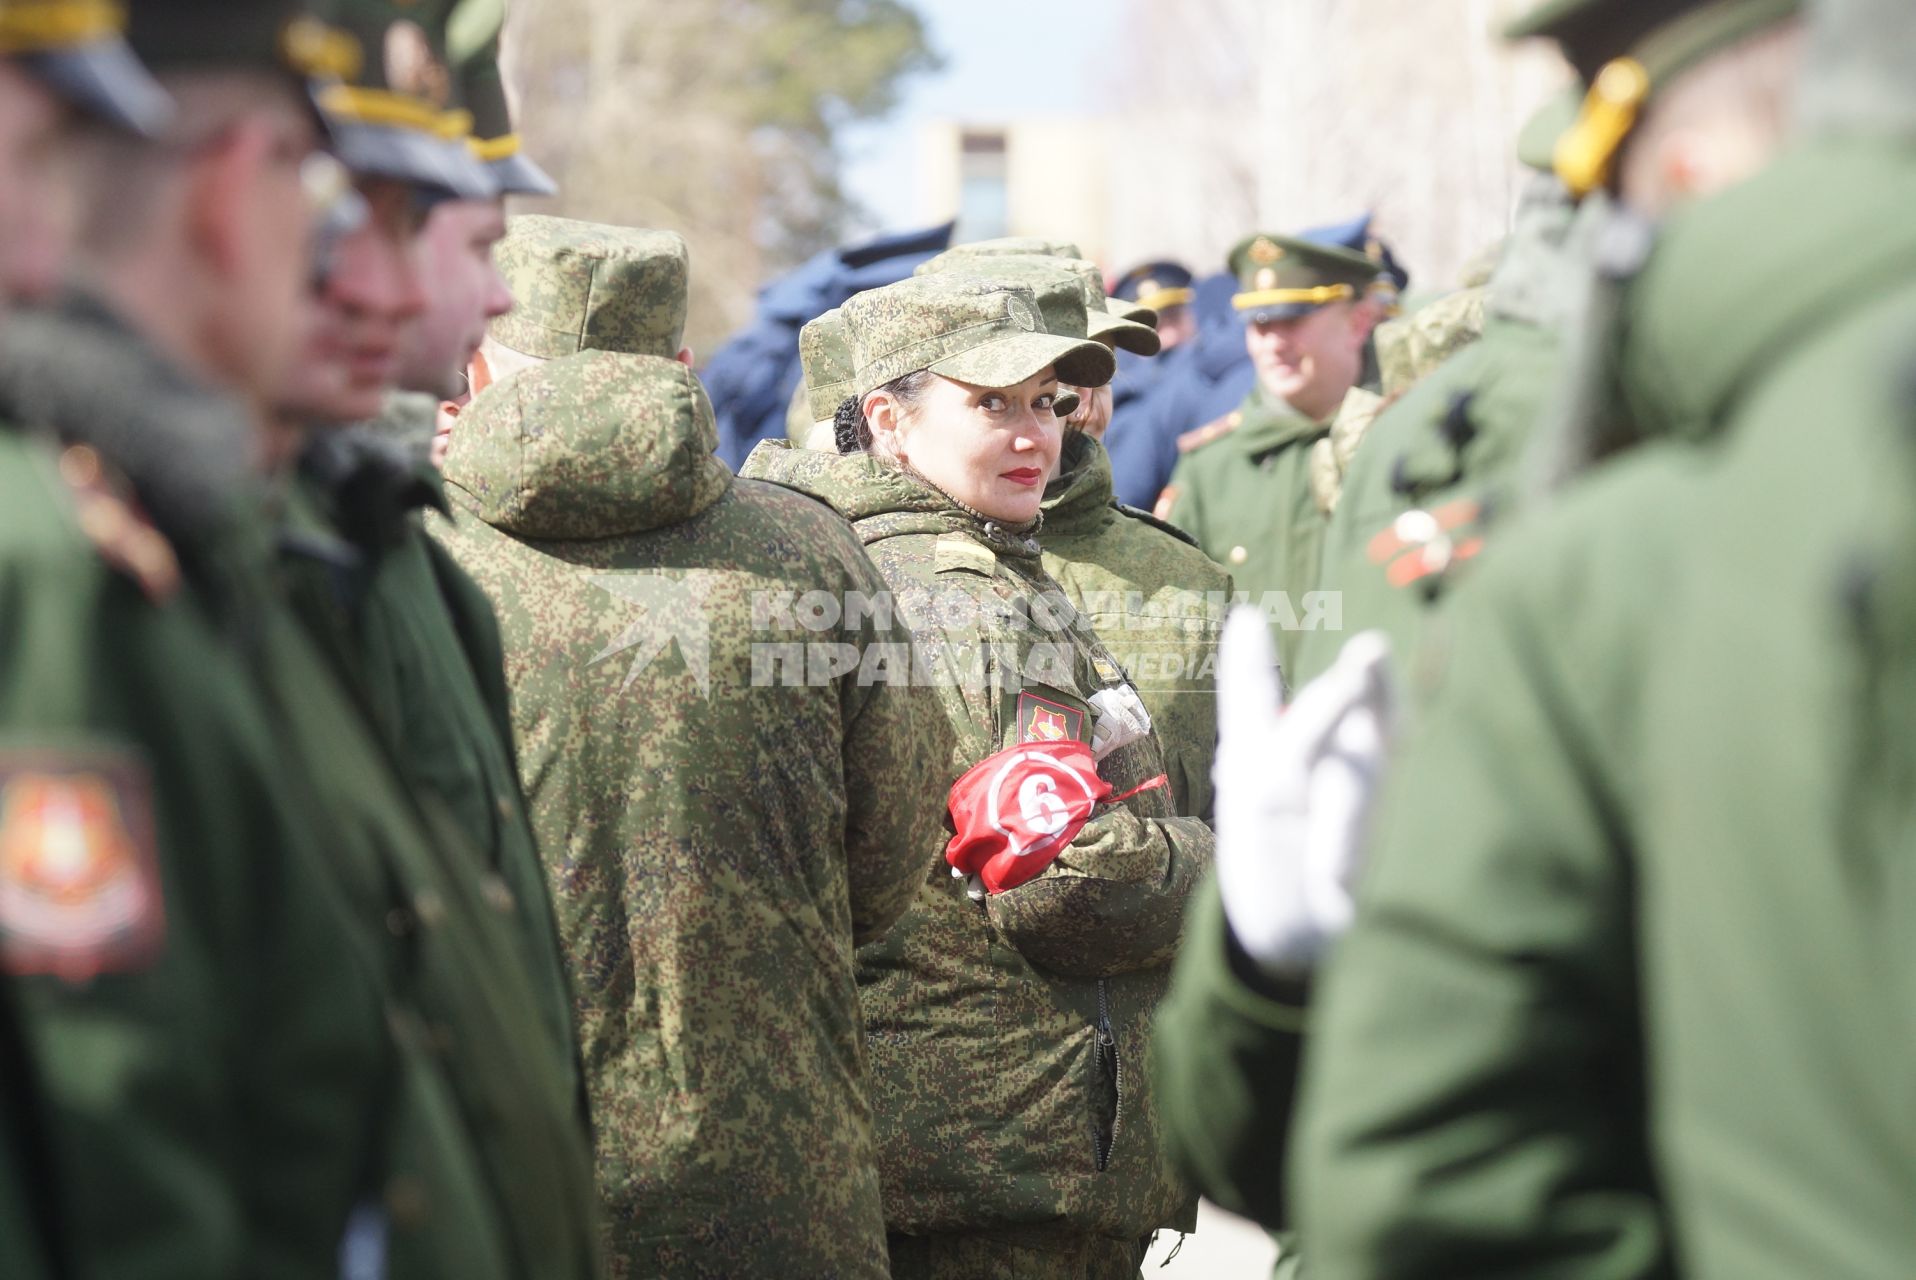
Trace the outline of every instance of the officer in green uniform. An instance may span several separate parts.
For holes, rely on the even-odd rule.
[[[424,272],[423,309],[402,348],[399,389],[387,392],[382,418],[366,427],[342,431],[325,398],[308,398],[305,417],[317,430],[302,456],[299,477],[313,503],[350,543],[358,563],[346,574],[298,561],[310,615],[327,627],[344,678],[361,689],[411,788],[446,809],[464,833],[481,895],[492,908],[516,922],[554,1044],[569,1062],[575,1058],[570,1005],[558,935],[513,756],[501,644],[491,604],[468,576],[422,529],[421,511],[446,509],[439,471],[429,460],[428,441],[441,397],[456,392],[487,323],[511,308],[512,296],[492,262],[491,240],[506,233],[505,195],[550,195],[553,184],[515,144],[495,58],[504,8],[494,0],[463,0],[448,25],[467,45],[453,67],[479,134],[467,144],[500,186],[491,197],[443,199],[434,204],[420,235]]]
[[[273,690],[262,676],[291,657],[270,586],[252,457],[258,429],[244,407],[198,381],[214,376],[257,400],[275,356],[296,338],[311,196],[327,193],[305,84],[350,62],[352,44],[292,3],[248,6],[151,0],[133,14],[132,41],[178,99],[167,137],[194,137],[192,148],[87,134],[62,147],[86,206],[122,201],[112,218],[88,218],[78,249],[97,293],[12,323],[5,339],[4,417],[34,429],[0,431],[0,578],[11,640],[0,648],[1,953],[47,1094],[44,1110],[76,1273],[220,1276],[460,1275],[479,1258],[460,1243],[490,1228],[480,1165],[446,1109],[451,1096],[427,1048],[394,1033],[431,1024],[383,918],[403,906],[387,883],[381,917],[363,928],[339,871],[358,851],[349,824],[307,786],[312,755],[292,752],[289,706],[323,708],[325,687],[300,671]],[[37,5],[41,28],[75,32],[101,10],[57,14]],[[350,755],[363,741],[339,736],[327,745]]]
[[[0,324],[10,304],[39,295],[58,278],[67,230],[58,212],[71,206],[54,184],[55,174],[32,160],[53,154],[71,105],[129,129],[151,131],[171,109],[165,95],[128,53],[121,37],[123,15],[110,11],[82,12],[81,5],[58,7],[7,0],[0,4],[0,193],[0,313]],[[47,1125],[52,1103],[38,1083],[40,1072],[15,1000],[13,966],[0,963],[0,1079],[5,1081],[4,1105],[0,1105],[0,1273],[25,1280],[71,1276],[77,1258]],[[9,487],[16,471],[43,468],[47,456],[30,447],[16,452],[17,431],[0,409],[0,447],[8,460],[0,466],[0,487]],[[15,611],[24,607],[10,591],[26,558],[25,539],[0,535],[0,581],[7,583]],[[0,738],[11,748],[31,748],[42,731],[13,721],[0,701]]]
[[[1259,234],[1240,242],[1229,259],[1240,286],[1232,304],[1245,318],[1247,344],[1259,383],[1238,411],[1179,440],[1182,455],[1156,513],[1190,533],[1205,552],[1233,574],[1238,588],[1267,611],[1284,669],[1289,670],[1304,629],[1336,624],[1315,591],[1327,512],[1313,487],[1312,474],[1332,447],[1333,425],[1350,400],[1350,413],[1375,405],[1373,396],[1355,397],[1375,309],[1362,304],[1379,274],[1379,265],[1359,253],[1287,237]]]
[[[302,673],[331,692],[327,716],[299,721],[313,776],[340,825],[363,836],[360,855],[341,866],[363,920],[424,967],[417,981],[430,1013],[418,1027],[420,1045],[441,1062],[460,1129],[476,1152],[489,1215],[459,1243],[478,1255],[472,1265],[507,1268],[511,1274],[588,1276],[598,1267],[590,1159],[559,972],[539,947],[542,916],[520,905],[539,896],[528,840],[508,841],[520,814],[484,813],[438,773],[422,784],[421,772],[444,764],[403,759],[367,690],[375,687],[368,651],[444,665],[403,688],[427,691],[472,660],[446,616],[417,602],[393,615],[366,611],[367,593],[379,585],[377,551],[402,544],[412,506],[385,485],[417,483],[409,467],[349,469],[318,485],[310,463],[289,487],[279,578],[287,587],[308,657],[323,657],[327,670]],[[345,8],[342,22],[387,56],[320,100],[329,120],[352,145],[347,153],[372,216],[338,243],[317,288],[308,344],[278,399],[295,442],[313,421],[368,416],[383,403],[390,365],[353,356],[398,349],[426,303],[413,261],[420,199],[488,197],[496,180],[457,130],[466,118],[452,107],[455,79],[444,58],[445,9],[363,3]],[[461,720],[439,722],[466,747],[506,747],[496,712],[476,696],[450,703]],[[410,885],[413,906],[396,914],[376,906],[377,896],[394,880]],[[481,849],[470,836],[472,822],[501,822],[499,843]],[[372,650],[361,627],[368,617],[393,622]],[[340,750],[336,739],[349,733],[365,739],[355,750]],[[437,1224],[428,1195],[410,1210]]]

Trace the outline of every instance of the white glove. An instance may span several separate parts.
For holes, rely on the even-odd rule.
[[[1152,722],[1144,705],[1132,686],[1127,683],[1102,690],[1090,697],[1088,701],[1096,713],[1091,746],[1095,761],[1102,761],[1113,751],[1147,736],[1152,731]]]
[[[1347,928],[1353,913],[1351,891],[1390,734],[1394,707],[1387,638],[1380,632],[1365,632],[1348,641],[1334,664],[1280,712],[1279,676],[1266,622],[1256,610],[1240,606],[1226,621],[1218,661],[1219,741],[1214,765],[1217,869],[1225,916],[1240,947],[1265,970],[1300,976],[1314,965],[1327,944]]]

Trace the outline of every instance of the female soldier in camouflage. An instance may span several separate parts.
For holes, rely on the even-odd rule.
[[[1086,1280],[1135,1276],[1150,1232],[1189,1216],[1191,1201],[1163,1157],[1151,1094],[1148,1031],[1190,888],[1210,861],[1211,835],[1199,822],[1173,817],[1169,792],[1160,786],[1099,810],[1040,876],[993,895],[936,870],[893,933],[857,954],[894,1277],[1006,1274]],[[761,445],[744,474],[780,482],[830,503],[859,531],[919,649],[910,678],[934,683],[951,730],[951,756],[925,785],[943,793],[972,766],[1012,745],[1073,737],[1093,744],[1102,778],[1119,794],[1161,778],[1166,768],[1156,735],[1104,708],[1137,703],[1115,662],[1073,615],[1042,568],[1034,533],[1063,438],[1052,400],[1059,381],[1092,388],[1110,380],[1115,362],[1103,345],[1047,331],[1032,292],[1011,284],[962,274],[921,277],[854,297],[842,310],[854,354],[853,396],[839,412],[840,455]]]

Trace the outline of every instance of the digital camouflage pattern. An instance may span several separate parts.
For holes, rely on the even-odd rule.
[[[915,269],[915,275],[939,274],[964,269],[953,265],[959,261],[1000,256],[1032,256],[1082,260],[1083,255],[1075,243],[1032,237],[1002,237],[957,245],[927,260]]]
[[[1581,216],[1557,180],[1538,175],[1521,203],[1512,236],[1484,297],[1484,335],[1423,377],[1381,413],[1345,477],[1341,498],[1327,529],[1319,587],[1341,597],[1342,630],[1310,633],[1299,647],[1295,682],[1306,682],[1328,668],[1350,634],[1376,628],[1390,636],[1401,661],[1408,659],[1431,612],[1518,507],[1525,484],[1526,459],[1562,370],[1563,337],[1589,256],[1591,239],[1608,214],[1591,204]]]
[[[1227,569],[1252,604],[1264,606],[1288,687],[1298,687],[1289,675],[1305,631],[1336,621],[1324,611],[1325,600],[1308,595],[1316,589],[1326,521],[1313,480],[1313,449],[1331,435],[1331,423],[1313,421],[1256,386],[1241,407],[1217,427],[1216,434],[1182,454],[1156,512],[1191,535],[1209,557]]]
[[[141,503],[167,523],[181,575],[202,574],[203,596],[181,587],[168,606],[152,548],[119,534],[98,547],[119,571],[65,564],[58,591],[35,593],[85,627],[59,642],[58,617],[7,656],[43,666],[20,691],[32,716],[83,706],[120,751],[140,732],[161,733],[152,754],[161,839],[194,855],[164,879],[166,948],[150,967],[59,991],[70,1016],[48,1077],[71,1088],[88,1177],[82,1233],[91,1248],[159,1250],[153,1268],[192,1256],[196,1274],[332,1274],[346,1211],[363,1209],[362,1227],[384,1232],[388,1275],[523,1279],[594,1274],[588,1161],[575,1110],[548,1042],[524,1032],[538,1017],[511,934],[475,897],[449,842],[433,839],[433,814],[395,784],[396,765],[283,597],[268,510],[235,486],[247,463],[250,427],[223,403],[190,385],[96,307],[63,312],[36,351],[31,420],[55,422],[139,476]],[[288,539],[291,555],[329,555],[339,545],[304,525]],[[272,1229],[239,1239],[230,1194]],[[23,356],[27,327],[16,319],[7,333],[10,359]],[[207,1173],[206,1156],[262,1165]],[[340,983],[356,970],[374,987],[360,998]],[[195,629],[219,637],[225,652],[194,645]],[[56,544],[70,524],[59,517],[40,528]],[[243,1079],[211,1079],[216,1063]]]
[[[1072,260],[1032,255],[1007,255],[979,258],[946,254],[943,270],[926,274],[956,273],[1001,280],[1032,289],[1048,330],[1054,334],[1083,335],[1140,355],[1154,355],[1162,348],[1154,329],[1106,311],[1101,285],[1096,282],[1096,267],[1088,263],[1081,264],[1091,270],[1093,280],[1088,285]]]
[[[1163,1224],[1191,1225],[1195,1203],[1161,1150],[1148,1030],[1179,937],[1184,901],[1211,858],[1212,835],[1201,821],[1175,817],[1169,789],[1159,786],[1103,811],[1036,879],[980,902],[941,864],[919,883],[915,907],[889,935],[858,953],[859,984],[871,1062],[886,1224],[953,1273],[949,1250],[975,1250],[1010,1268],[1025,1246],[1058,1251],[1130,1245]],[[946,732],[945,755],[916,781],[939,804],[965,770],[1019,738],[1021,696],[1036,696],[1091,732],[1090,695],[1123,680],[1117,664],[1069,609],[1031,537],[969,514],[940,493],[872,456],[803,452],[769,441],[754,452],[743,474],[770,479],[831,503],[863,539],[924,659],[947,676],[935,689]],[[1149,735],[1106,756],[1099,772],[1120,794],[1166,772],[1160,741]]]
[[[1381,396],[1359,387],[1349,392],[1332,421],[1328,434],[1311,446],[1310,477],[1312,494],[1320,513],[1328,519],[1334,512],[1340,498],[1345,477],[1362,443],[1384,404]]]
[[[1111,381],[1116,365],[1109,348],[1079,336],[1050,333],[1032,290],[985,278],[953,274],[920,275],[854,296],[840,309],[853,349],[854,373],[852,394],[861,396],[908,373],[924,370],[979,387],[1012,387],[1053,366],[1060,381],[1078,387],[1097,387]]]
[[[854,370],[852,346],[839,309],[834,308],[806,323],[799,333],[799,355],[803,376],[802,383],[812,423],[832,420],[840,404],[851,395]]]
[[[1054,335],[1082,338],[1089,336],[1087,310],[1080,287],[1075,277],[1054,258],[1009,255],[983,260],[942,255],[951,259],[946,270],[929,274],[955,274],[1029,290],[1035,298],[1046,331]]]
[[[1383,394],[1387,398],[1401,396],[1424,377],[1483,334],[1487,288],[1480,286],[1457,290],[1379,327],[1374,338]]]
[[[1043,566],[1132,681],[1145,704],[1163,748],[1178,814],[1210,820],[1212,805],[1211,765],[1216,743],[1215,657],[1218,632],[1233,586],[1231,576],[1202,553],[1185,533],[1115,502],[1109,458],[1100,443],[1075,432],[1066,439],[1058,476],[1047,485],[1040,539]]]
[[[883,586],[854,537],[819,504],[769,485],[736,481],[713,455],[717,426],[698,380],[677,361],[593,351],[524,372],[481,393],[462,415],[446,464],[454,518],[434,521],[435,533],[495,601],[501,616],[521,768],[567,947],[594,1115],[611,1276],[885,1275],[884,1229],[852,956],[855,944],[880,937],[907,908],[943,846],[942,791],[926,784],[940,721],[923,692],[854,678],[767,663],[777,647],[844,642],[860,655],[908,640],[871,615],[813,631],[791,619],[795,596],[879,595]]]
[[[494,259],[516,302],[513,311],[490,322],[490,337],[515,351],[545,359],[563,358],[589,349],[672,359],[681,349],[687,311],[689,256],[685,241],[677,232],[628,228],[543,215],[520,215],[509,220],[507,236],[494,248]]]
[[[1905,137],[1800,142],[1764,174],[1671,216],[1629,296],[1619,384],[1648,444],[1525,521],[1444,608],[1422,707],[1393,769],[1357,917],[1316,992],[1293,1180],[1313,1276],[1680,1275],[1706,1280],[1901,1274],[1916,1246],[1916,1149],[1907,1102],[1908,989],[1883,977],[1908,949],[1911,882],[1906,875],[1916,623],[1912,358],[1916,332],[1916,174]],[[1739,268],[1750,261],[1816,262],[1797,289],[1766,288]]]

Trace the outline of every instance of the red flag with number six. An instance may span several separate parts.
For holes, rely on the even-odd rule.
[[[952,786],[948,804],[956,833],[946,847],[947,862],[962,875],[978,875],[989,893],[1012,889],[1037,877],[1080,832],[1099,804],[1111,798],[1111,785],[1098,776],[1091,748],[1081,740],[1069,739],[1055,742],[1027,743],[1000,751],[974,765]],[[1165,783],[1161,775],[1126,795]]]

